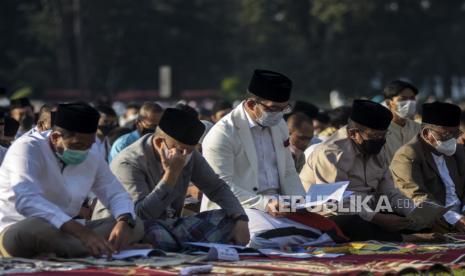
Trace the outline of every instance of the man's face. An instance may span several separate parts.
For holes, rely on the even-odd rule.
[[[397,106],[399,102],[411,100],[415,101],[416,100],[416,96],[413,90],[412,90],[408,88],[403,90],[398,95],[387,101],[387,105],[388,104],[390,110],[396,112],[397,110]]]
[[[20,129],[25,131],[29,130],[32,126],[34,122],[34,115],[33,111],[31,107],[23,107],[21,108],[14,108],[10,113],[12,118],[16,120],[16,121],[20,123]]]
[[[57,151],[61,154],[63,153],[65,149],[76,150],[89,150],[92,146],[95,141],[96,136],[94,132],[93,134],[77,133],[71,137],[64,137],[61,133],[57,131],[53,131],[50,136],[51,142],[55,147]]]
[[[460,127],[450,127],[434,126],[430,126],[432,127],[425,129],[427,130],[423,130],[423,136],[428,143],[434,147],[438,146],[437,145],[437,141],[445,142],[446,141],[452,139],[456,139],[460,138],[463,134],[463,132],[458,128]]]
[[[233,110],[230,108],[222,110],[216,112],[212,117],[214,123],[218,122],[219,120],[225,116],[230,112]]]
[[[356,129],[350,129],[349,132],[349,136],[357,145],[361,145],[364,141],[369,140],[376,140],[385,139],[388,131],[386,130],[377,130],[369,128],[363,127]]]
[[[110,131],[118,126],[118,120],[116,116],[113,116],[102,113],[100,113],[100,118],[98,122],[98,134],[105,136],[108,135],[108,134]]]
[[[265,113],[277,113],[282,112],[287,113],[291,108],[289,104],[289,102],[278,103],[267,100],[256,100],[250,99],[246,101],[246,103],[247,107],[253,111],[255,119],[260,118]]]
[[[125,112],[124,117],[127,118],[131,117],[132,116],[137,115],[139,110],[136,108],[128,108]]]
[[[153,130],[157,127],[160,122],[160,121],[162,114],[163,113],[148,112],[143,116],[141,117],[137,123],[138,129],[153,129]]]
[[[311,139],[313,138],[313,126],[309,123],[305,122],[298,128],[290,131],[290,144],[297,149],[301,151],[305,151],[310,143]]]

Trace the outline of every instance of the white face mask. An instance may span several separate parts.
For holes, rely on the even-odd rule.
[[[261,116],[257,118],[257,123],[265,127],[271,127],[276,125],[280,123],[280,122],[283,118],[284,113],[282,112],[270,112],[262,111],[262,115]]]
[[[416,110],[416,101],[412,100],[407,100],[405,101],[401,101],[397,103],[396,112],[396,114],[400,117],[404,119],[408,118],[412,118],[415,114]]]
[[[440,141],[435,138],[433,134],[433,137],[435,140],[437,144],[435,148],[436,148],[437,151],[447,156],[451,156],[455,154],[457,145],[457,140],[456,138],[452,138],[446,141]]]

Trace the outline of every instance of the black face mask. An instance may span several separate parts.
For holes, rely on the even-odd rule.
[[[104,136],[107,136],[112,130],[116,128],[116,125],[112,124],[106,124],[108,125],[104,125],[98,126],[98,129],[101,131]]]
[[[143,136],[147,134],[150,134],[155,132],[155,128],[140,128],[139,131],[140,135]]]
[[[375,139],[363,140],[362,144],[359,145],[359,147],[362,152],[363,153],[369,155],[375,155],[379,154],[379,153],[386,142],[386,139],[384,138],[380,139]]]

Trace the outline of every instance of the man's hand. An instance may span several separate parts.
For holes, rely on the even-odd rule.
[[[281,217],[281,218],[286,216],[288,214],[284,213],[280,213],[279,210],[279,202],[277,199],[273,199],[269,201],[266,208],[266,212],[270,215],[277,218]]]
[[[461,233],[465,233],[465,217],[462,217],[454,226],[457,231]]]
[[[111,244],[101,236],[96,233],[73,220],[70,220],[62,225],[60,229],[65,232],[75,237],[81,241],[84,246],[88,249],[90,255],[96,257],[100,257],[105,254],[110,259],[114,251],[114,250]]]
[[[175,184],[179,175],[182,171],[185,165],[187,156],[188,155],[186,150],[182,151],[175,148],[171,148],[166,155],[163,149],[159,150],[160,157],[162,166],[165,173],[163,177],[165,181],[171,184]]]
[[[393,214],[385,214],[377,213],[373,218],[371,222],[372,222],[380,226],[386,230],[390,232],[396,232],[405,229],[411,223],[410,219]]]
[[[234,244],[244,246],[248,244],[250,240],[250,233],[247,221],[239,220],[238,220],[233,228],[231,240]]]
[[[124,221],[118,221],[115,225],[110,235],[108,240],[116,251],[118,252],[123,249],[125,249],[129,247],[129,239],[133,229],[129,227],[129,225]]]

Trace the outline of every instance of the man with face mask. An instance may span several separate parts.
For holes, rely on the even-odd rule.
[[[231,112],[215,124],[205,138],[202,144],[203,154],[210,165],[231,188],[233,192],[245,208],[252,208],[271,213],[277,202],[271,202],[263,195],[304,195],[303,187],[296,171],[290,148],[288,127],[283,119],[283,114],[291,110],[289,103],[292,86],[292,82],[288,77],[276,72],[265,70],[255,70],[249,85],[246,99]],[[204,196],[202,204],[202,210],[211,209],[217,207]]]
[[[112,160],[117,154],[143,136],[150,133],[153,133],[159,122],[163,112],[163,108],[158,104],[154,102],[145,102],[142,106],[139,111],[138,117],[136,121],[136,129],[130,133],[122,136],[115,141],[111,148],[108,158],[108,162],[111,162]]]
[[[10,109],[10,116],[18,122],[19,122],[20,126],[15,138],[18,138],[28,131],[33,128],[34,120],[34,111],[29,99],[25,97],[11,100]]]
[[[50,253],[62,257],[76,257],[90,255],[97,256],[110,255],[116,250],[127,248],[130,242],[138,241],[142,236],[142,224],[135,221],[134,205],[129,195],[111,172],[104,160],[94,151],[89,151],[95,140],[99,113],[87,104],[72,103],[58,105],[55,125],[48,135],[37,133],[18,139],[9,149],[6,155],[4,164],[0,167],[0,188],[2,192],[0,196],[0,252],[3,257],[33,257],[37,255]],[[91,191],[111,210],[112,218],[90,222],[84,225],[73,219],[79,213],[82,203]]]
[[[368,240],[372,239],[392,241],[408,241],[413,237],[408,235],[401,235],[399,231],[406,229],[412,222],[406,217],[414,208],[413,202],[405,196],[395,187],[388,167],[386,163],[383,147],[386,141],[386,135],[388,127],[392,119],[392,114],[388,109],[377,103],[367,100],[354,100],[352,108],[352,113],[348,125],[340,129],[331,137],[317,147],[308,159],[300,175],[302,181],[307,190],[312,185],[331,183],[342,181],[350,181],[347,189],[353,193],[352,198],[358,197],[367,201],[368,208],[361,206],[353,211],[344,213],[337,211],[337,215],[332,218],[342,229],[345,234],[353,240]],[[376,207],[383,196],[388,200],[393,212],[389,213],[376,212]],[[343,203],[346,208],[351,204],[350,198],[346,198]]]
[[[387,106],[391,111],[394,116],[388,129],[388,133],[386,137],[386,143],[384,147],[387,161],[389,165],[396,151],[402,146],[409,142],[412,138],[416,136],[420,129],[420,124],[412,120],[416,112],[416,96],[418,93],[418,89],[411,84],[400,80],[394,80],[385,87],[384,92],[385,101]]]
[[[197,117],[183,110],[168,108],[164,113],[154,134],[143,137],[124,150],[115,158],[111,164],[112,171],[130,193],[134,202],[137,215],[144,220],[146,231],[144,241],[149,242],[156,248],[169,251],[177,251],[182,249],[186,242],[199,242],[233,243],[241,245],[247,244],[249,240],[248,219],[242,207],[225,182],[217,176],[199,152],[195,150],[198,143],[205,130],[205,126],[199,121]],[[181,213],[184,203],[186,192],[191,181],[207,196],[223,209],[202,213],[189,217],[181,217]],[[101,218],[110,215],[99,201],[93,218]]]
[[[464,202],[465,190],[465,155],[463,146],[457,144],[457,139],[463,133],[459,130],[461,109],[453,104],[438,102],[423,105],[421,130],[414,139],[398,150],[393,159],[390,167],[396,186],[405,194],[416,202],[431,201],[444,206],[454,206],[435,224],[435,230],[441,232],[465,232]]]
[[[100,116],[96,136],[97,134],[97,138],[93,146],[101,155],[106,161],[110,151],[110,146],[107,137],[110,132],[118,126],[118,120],[117,115],[113,108],[110,106],[103,105],[99,105],[94,108],[99,112]]]

